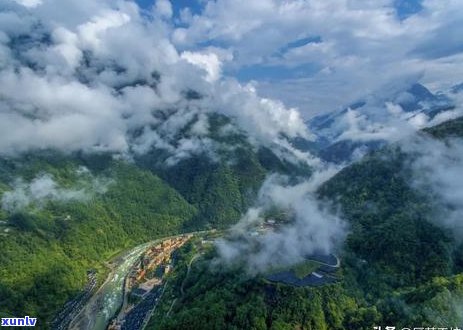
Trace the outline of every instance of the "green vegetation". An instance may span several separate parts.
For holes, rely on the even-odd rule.
[[[342,207],[344,216],[351,222],[351,232],[345,246],[357,258],[366,262],[368,267],[362,264],[355,268],[364,275],[362,285],[378,294],[403,285],[413,285],[437,276],[449,275],[452,269],[452,241],[447,233],[429,222],[433,205],[422,195],[413,190],[408,183],[409,171],[405,165],[406,156],[400,150],[390,149],[371,155],[359,163],[347,168],[321,187],[320,196],[332,199],[336,198]],[[382,283],[377,283],[380,276]]]
[[[148,329],[296,329],[371,329],[381,317],[375,307],[368,307],[352,298],[339,283],[319,288],[298,288],[287,286],[270,284],[260,277],[254,278],[248,276],[239,268],[225,268],[220,265],[210,267],[214,256],[212,251],[202,259],[197,260],[193,265],[184,288],[185,295],[181,294],[179,289],[184,280],[185,268],[176,267],[163,299],[148,325]],[[187,261],[191,252],[185,255]]]
[[[194,228],[207,226],[211,228],[225,228],[235,223],[252,203],[267,173],[272,172],[284,173],[293,176],[309,176],[311,172],[307,165],[290,163],[279,158],[269,149],[265,148],[256,149],[247,139],[243,132],[239,131],[236,126],[232,126],[231,120],[223,115],[215,114],[210,114],[208,118],[210,127],[210,131],[207,137],[217,142],[218,149],[210,152],[215,152],[215,158],[205,154],[194,155],[169,166],[164,165],[169,155],[161,150],[153,150],[137,159],[138,163],[162,178],[178,191],[186,200],[198,209],[198,215],[188,224],[190,228]],[[188,137],[188,127],[182,134]],[[192,124],[198,119],[193,119]]]
[[[33,200],[24,207],[11,212],[0,209],[0,221],[8,222],[0,226],[0,315],[33,315],[39,317],[39,323],[43,326],[49,322],[66,301],[79,293],[85,285],[87,269],[97,269],[100,281],[108,273],[104,263],[118,253],[143,242],[168,235],[208,228],[224,228],[236,222],[253,200],[268,171],[290,168],[275,157],[270,164],[262,164],[256,151],[243,133],[235,129],[226,129],[230,124],[230,120],[221,115],[210,115],[210,137],[221,145],[213,158],[203,154],[184,159],[170,166],[166,165],[167,153],[157,150],[140,157],[132,164],[122,160],[114,160],[111,154],[88,154],[82,153],[64,154],[49,150],[24,155],[17,158],[0,158],[0,194],[12,190],[20,177],[26,186],[32,181],[44,175],[51,177],[59,189],[85,192],[85,199],[69,199],[49,198]],[[99,183],[105,183],[105,192],[97,192]],[[181,134],[188,134],[187,129]]]
[[[206,250],[198,259],[198,241],[188,244],[178,252],[178,265],[170,276],[164,297],[149,326],[154,329],[372,329],[374,325],[388,324],[398,326],[422,325],[447,326],[461,321],[463,295],[463,244],[456,244],[451,234],[430,222],[436,202],[410,186],[409,156],[394,145],[368,156],[360,162],[344,169],[317,191],[320,197],[340,208],[350,224],[350,230],[341,259],[342,266],[338,273],[340,282],[316,288],[299,288],[269,283],[261,277],[248,277],[239,267],[227,268],[212,262],[215,252]],[[97,189],[95,182],[104,182],[105,191],[91,193],[84,199],[48,199],[33,202],[20,209],[0,212],[0,240],[0,316],[37,315],[43,328],[67,300],[79,293],[85,285],[87,269],[96,269],[101,280],[107,271],[105,262],[122,251],[142,242],[181,232],[212,227],[222,228],[234,223],[252,202],[267,172],[292,172],[296,175],[309,175],[311,169],[283,162],[268,149],[255,150],[239,131],[224,132],[229,120],[221,116],[211,116],[211,138],[224,143],[217,151],[217,160],[200,154],[165,167],[167,155],[154,150],[130,164],[106,154],[94,155],[81,154],[65,155],[50,151],[14,159],[0,159],[0,195],[14,188],[17,177],[27,183],[44,174],[49,174],[60,188],[90,192]],[[440,138],[463,136],[463,120],[459,119],[427,130],[425,134]],[[306,262],[292,268],[302,278],[313,270],[315,263]],[[268,215],[278,220],[284,216],[273,210]],[[82,165],[91,170],[82,174]],[[195,257],[188,276],[189,262]]]
[[[350,222],[350,230],[341,259],[340,282],[316,288],[301,288],[269,283],[259,277],[247,277],[240,268],[212,267],[207,258],[195,263],[184,288],[185,296],[178,294],[179,281],[172,281],[168,297],[164,303],[169,306],[159,308],[150,324],[149,329],[286,329],[371,329],[376,325],[393,325],[398,328],[414,326],[461,326],[463,319],[463,246],[454,241],[450,233],[432,223],[431,219],[436,202],[410,185],[409,157],[396,146],[392,146],[368,156],[360,162],[344,169],[320,188],[318,193],[320,197],[340,206],[344,216]],[[463,135],[462,125],[463,121],[459,119],[425,131],[439,138],[459,137]],[[300,265],[294,268],[300,276],[310,271],[310,265]],[[182,268],[176,277],[182,278]],[[176,298],[175,305],[169,303]]]
[[[265,175],[265,170],[254,164],[239,164],[242,166],[248,166],[257,173],[251,178],[247,178],[239,174],[242,171],[232,166],[224,164],[214,163],[204,155],[182,161],[171,168],[167,168],[165,172],[159,174],[168,182],[180,192],[191,204],[196,206],[199,211],[198,216],[189,223],[191,228],[208,225],[215,228],[224,228],[236,222],[240,217],[256,192]]]
[[[99,175],[110,179],[106,194],[94,194],[90,200],[82,201],[49,201],[41,207],[32,206],[25,210],[10,214],[3,213],[2,217],[8,222],[9,231],[0,238],[0,315],[37,315],[42,326],[49,321],[68,299],[79,292],[85,284],[87,269],[96,268],[102,276],[106,271],[104,264],[110,257],[125,249],[139,243],[182,231],[183,224],[195,215],[196,209],[185,201],[180,195],[151,173],[119,161],[109,161],[105,169],[101,169]],[[19,176],[29,180],[44,172],[53,174],[56,181],[69,187],[79,183],[74,175],[79,165],[89,165],[75,158],[56,155],[49,161],[29,156],[27,162],[22,159],[2,163],[3,187],[7,187],[11,180]]]
[[[307,276],[314,271],[315,271],[319,268],[320,264],[314,261],[309,260],[298,264],[293,267],[292,270],[296,276],[297,277],[301,279]]]
[[[463,116],[454,120],[451,120],[430,128],[425,129],[424,131],[432,135],[437,138],[459,137],[463,137]]]
[[[385,298],[371,303],[367,294],[363,293],[356,282],[352,280],[352,274],[346,273],[343,282],[317,288],[304,288],[270,284],[260,278],[249,278],[238,268],[224,270],[217,267],[211,267],[212,254],[196,261],[193,265],[184,288],[185,295],[180,294],[180,288],[185,278],[187,262],[195,252],[191,251],[180,253],[180,263],[184,266],[177,267],[171,277],[168,287],[148,326],[149,330],[160,329],[321,329],[340,329],[371,330],[374,326],[387,324],[399,327],[428,325],[445,326],[461,324],[461,304],[463,297],[463,275],[433,278],[425,285],[392,292]]]

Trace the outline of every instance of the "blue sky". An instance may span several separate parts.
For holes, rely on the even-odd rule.
[[[173,41],[179,51],[186,51],[204,54],[216,54],[221,60],[220,69],[224,77],[232,77],[244,84],[252,82],[263,96],[281,99],[288,105],[317,112],[328,107],[336,108],[385,86],[401,86],[402,83],[388,81],[396,79],[401,82],[419,81],[434,89],[444,88],[445,83],[435,79],[442,76],[442,71],[456,66],[463,51],[459,36],[463,34],[461,19],[463,4],[453,0],[388,0],[366,1],[361,0],[291,1],[263,0],[250,2],[242,0],[218,0],[214,1],[171,1],[174,15],[171,21]],[[186,21],[179,22],[178,11],[186,6],[195,14]],[[448,85],[454,82],[460,70],[449,71]]]
[[[422,10],[422,0],[395,0],[394,5],[397,11],[397,14],[400,19],[405,19],[410,16],[415,14]]]
[[[180,11],[181,10],[185,8],[189,8],[193,14],[199,14],[204,6],[197,0],[175,0],[171,2],[175,17],[176,16],[178,16]],[[152,7],[154,3],[154,0],[136,0],[137,3],[141,8],[148,9]]]
[[[242,82],[253,81],[266,81],[288,79],[296,79],[310,76],[324,68],[319,63],[302,63],[295,65],[278,64],[271,60],[271,57],[277,58],[282,56],[293,48],[299,48],[311,43],[317,43],[321,41],[321,37],[316,35],[310,35],[300,38],[291,39],[289,34],[288,42],[266,59],[257,63],[247,63],[237,66],[233,65],[226,68],[225,73],[235,77]],[[418,13],[423,9],[422,4],[422,0],[396,0],[390,4],[395,10],[398,21],[402,21]],[[178,20],[180,10],[187,8],[195,15],[202,16],[206,1],[190,0],[176,0],[171,2],[174,14],[172,22],[175,26],[181,26]],[[227,48],[227,43],[222,40],[217,38],[213,39],[198,40],[195,48],[218,47]],[[154,5],[154,0],[137,0],[137,2],[143,9],[149,9]],[[240,57],[240,52],[234,54]]]
[[[169,148],[168,142],[150,134],[151,126],[156,125],[152,110],[179,104],[184,98],[185,90],[193,89],[206,96],[198,101],[196,111],[215,110],[235,118],[243,129],[260,141],[278,141],[281,132],[291,137],[307,135],[302,119],[339,109],[365,98],[374,110],[398,112],[384,106],[392,95],[412,96],[402,93],[415,83],[422,83],[433,91],[445,90],[463,81],[463,49],[461,39],[463,32],[463,2],[459,0],[431,0],[400,2],[393,0],[251,0],[181,1],[158,0],[140,3],[145,10],[141,12],[125,1],[101,0],[4,0],[0,6],[11,13],[0,16],[0,29],[6,36],[0,40],[0,94],[9,96],[6,106],[8,113],[1,112],[0,129],[10,138],[0,141],[0,150],[15,150],[26,146],[33,147],[53,146],[65,148],[126,150],[128,146],[127,133],[147,123],[147,136],[137,141],[140,152],[154,143]],[[112,93],[114,86],[125,86],[129,82],[143,80],[154,84],[152,72],[157,72],[162,78],[156,83],[157,93],[143,86],[132,86],[119,95]],[[182,109],[186,111],[166,127],[167,135],[184,120],[191,109]],[[26,34],[32,39],[21,47],[7,40],[22,40],[17,36]],[[200,145],[192,141],[182,146],[182,153],[187,154]],[[49,37],[46,43],[37,29],[37,21]],[[42,115],[44,121],[30,120]],[[198,134],[205,131],[203,126],[199,125]],[[82,70],[83,63],[89,66],[88,70]]]
[[[397,11],[397,15],[402,19],[404,19],[418,12],[422,9],[422,0],[395,0],[393,4]],[[200,1],[196,0],[176,0],[171,2],[175,13],[179,14],[178,13],[181,9],[185,8],[189,8],[194,14],[199,14],[204,6]],[[135,0],[141,8],[149,8],[153,5],[154,1],[152,0]]]
[[[399,19],[404,19],[418,12],[422,9],[422,0],[395,0],[393,5],[397,10],[397,15],[401,18]],[[171,2],[175,13],[178,15],[179,11],[184,8],[189,8],[193,13],[198,14],[202,11],[203,5],[197,0],[176,0]],[[154,1],[152,0],[135,0],[141,8],[149,8],[153,5]]]

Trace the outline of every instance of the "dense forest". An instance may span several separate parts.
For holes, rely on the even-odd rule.
[[[24,314],[37,315],[42,324],[47,324],[67,300],[78,294],[85,284],[87,270],[96,268],[100,281],[108,270],[104,263],[128,247],[163,236],[205,228],[224,228],[235,222],[252,202],[259,187],[267,174],[273,172],[309,176],[310,168],[283,162],[267,148],[257,150],[238,132],[228,140],[233,147],[219,151],[219,160],[199,155],[182,160],[168,167],[161,166],[166,157],[155,150],[133,161],[115,158],[111,155],[65,154],[49,151],[0,160],[0,191],[3,197],[0,218],[0,314],[6,316]],[[172,300],[163,301],[148,328],[156,329],[202,328],[219,329],[370,329],[377,324],[447,326],[461,322],[463,247],[456,242],[451,233],[432,223],[431,217],[435,203],[425,194],[410,185],[410,156],[396,144],[368,155],[359,162],[346,168],[320,187],[317,195],[335,208],[341,207],[343,216],[350,222],[350,231],[341,254],[342,264],[338,283],[317,287],[295,287],[271,283],[260,276],[248,276],[239,266],[232,268],[214,267],[215,251],[211,251],[194,263],[185,282],[187,264],[195,252],[187,246],[180,252],[179,265],[172,276],[169,286],[170,297],[177,299],[166,318]],[[463,120],[458,119],[427,130],[422,134],[443,140],[463,136]],[[225,118],[212,118],[218,127],[227,123]],[[34,199],[34,192],[43,197]],[[42,193],[47,189],[55,192]]]
[[[200,153],[178,161],[167,168],[165,164],[169,154],[153,148],[147,153],[137,157],[137,164],[157,174],[183,195],[186,200],[198,209],[198,215],[188,224],[193,227],[204,226],[219,228],[225,228],[237,222],[243,213],[252,203],[257,192],[268,173],[281,173],[295,177],[309,177],[312,170],[304,163],[299,161],[294,163],[288,161],[278,156],[268,148],[261,146],[257,147],[251,144],[247,136],[235,126],[229,126],[233,123],[228,117],[212,112],[208,117],[209,131],[206,137],[216,142],[212,156],[205,153]],[[191,122],[177,138],[177,141],[188,136],[188,127],[198,119],[193,118]]]
[[[202,154],[183,159],[174,164],[166,165],[166,155],[159,150],[154,150],[135,159],[119,159],[110,154],[60,153],[52,150],[30,153],[15,157],[0,158],[0,192],[3,204],[0,213],[0,315],[38,315],[40,324],[47,324],[66,302],[81,291],[87,281],[86,272],[96,268],[100,282],[108,271],[105,263],[122,251],[141,243],[169,235],[209,228],[224,228],[236,222],[253,200],[262,182],[271,170],[287,173],[298,168],[298,174],[310,175],[309,168],[284,162],[268,149],[258,149],[249,143],[243,132],[232,132],[224,137],[216,132],[231,121],[223,116],[211,115],[210,137],[223,146],[214,157]]]
[[[320,287],[296,287],[270,283],[263,277],[250,277],[237,265],[227,268],[213,267],[214,251],[194,264],[186,282],[184,296],[179,291],[179,286],[184,280],[185,273],[181,267],[173,278],[170,294],[177,299],[170,312],[166,313],[166,306],[160,308],[150,324],[150,329],[194,329],[198,328],[219,329],[371,329],[375,326],[415,327],[419,326],[452,327],[461,326],[463,322],[463,248],[450,232],[434,224],[431,218],[436,204],[428,195],[410,184],[410,159],[415,156],[408,154],[397,144],[372,153],[359,162],[344,169],[319,188],[318,194],[335,208],[339,206],[350,225],[350,231],[342,253],[341,280],[337,283]],[[432,136],[442,140],[463,137],[463,119],[458,119],[421,132],[424,137]],[[188,260],[188,252],[183,257]]]
[[[104,169],[97,169],[89,162],[74,157],[52,154],[2,161],[2,188],[7,189],[11,179],[18,177],[28,181],[45,172],[51,175],[60,186],[72,188],[88,183],[92,178],[75,175],[80,165],[97,171],[99,177],[106,178],[107,191],[101,195],[97,193],[84,200],[72,200],[66,201],[50,199],[40,205],[29,205],[25,208],[2,213],[2,220],[9,226],[1,226],[0,249],[0,312],[4,315],[37,315],[41,323],[49,321],[68,299],[79,292],[85,284],[87,269],[97,269],[102,276],[106,271],[103,263],[115,254],[136,244],[158,237],[181,232],[184,224],[196,214],[196,209],[185,201],[176,191],[170,188],[160,179],[151,173],[124,162],[108,160]]]

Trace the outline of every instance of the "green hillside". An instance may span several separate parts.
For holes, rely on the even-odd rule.
[[[435,126],[430,128],[425,129],[424,131],[438,138],[461,137],[463,136],[463,116],[454,120],[451,120]]]
[[[274,172],[303,176],[311,175],[308,167],[283,161],[269,149],[255,147],[238,130],[224,135],[218,131],[230,122],[221,115],[210,119],[210,138],[222,145],[216,151],[216,158],[200,153],[166,166],[168,155],[155,149],[131,162],[113,159],[109,154],[92,155],[80,153],[66,155],[50,151],[13,158],[0,158],[0,193],[4,204],[0,216],[0,315],[37,315],[41,324],[49,322],[66,301],[80,292],[85,284],[88,269],[97,269],[100,281],[109,270],[104,264],[115,255],[137,244],[172,234],[205,228],[222,228],[234,223],[252,202],[266,174]],[[166,311],[171,305],[160,307],[149,328],[164,329],[195,329],[199,326],[210,329],[370,329],[375,325],[393,324],[399,326],[414,324],[449,326],[446,322],[459,322],[458,305],[462,298],[463,247],[454,241],[451,234],[430,222],[434,204],[428,197],[410,185],[410,157],[397,146],[391,146],[366,157],[361,161],[344,169],[320,188],[318,193],[321,198],[341,209],[351,228],[341,257],[342,265],[339,274],[340,282],[320,287],[295,287],[269,283],[262,277],[250,278],[240,269],[217,269],[209,266],[214,254],[194,263],[187,282],[183,284],[189,252],[180,255],[180,267],[175,271],[169,289],[177,302],[167,318]],[[426,133],[441,139],[462,136],[462,120],[458,119],[427,130]],[[185,294],[179,293],[182,282]],[[46,189],[58,192],[45,194]]]
[[[262,278],[247,278],[240,269],[212,269],[207,261],[197,262],[190,273],[183,297],[178,291],[178,285],[184,280],[180,269],[171,290],[177,301],[168,316],[161,308],[150,324],[150,329],[193,329],[201,323],[205,329],[371,329],[375,326],[393,325],[398,328],[414,326],[456,327],[463,324],[463,250],[462,245],[455,241],[451,233],[433,224],[431,219],[436,202],[410,184],[410,155],[403,152],[399,146],[392,146],[367,156],[361,161],[346,168],[320,187],[318,195],[342,210],[343,215],[350,224],[350,231],[341,256],[340,282],[320,287],[296,287],[268,283]],[[441,139],[463,136],[462,120],[458,119],[425,131]]]
[[[62,201],[50,200],[42,205],[30,205],[24,210],[2,213],[2,220],[8,222],[7,226],[0,226],[0,311],[1,315],[37,315],[41,324],[51,319],[55,312],[63,306],[64,302],[81,290],[86,280],[86,271],[93,268],[97,269],[101,275],[107,271],[103,263],[115,254],[136,244],[182,231],[183,225],[195,215],[196,209],[185,201],[178,193],[153,174],[139,169],[135,166],[121,161],[112,161],[106,157],[82,159],[76,156],[67,156],[51,154],[44,156],[29,156],[13,160],[2,160],[1,169],[1,190],[8,191],[15,177],[22,177],[26,181],[31,180],[41,173],[49,173],[62,185],[69,188],[81,186],[91,179],[78,177],[75,170],[84,165],[95,172],[96,177],[107,181],[107,191],[103,194],[95,194],[87,201]]]
[[[209,131],[206,137],[214,141],[215,149],[212,157],[204,152],[178,161],[174,164],[166,166],[166,160],[171,155],[161,150],[153,149],[149,152],[137,158],[137,163],[161,177],[179,192],[184,198],[198,209],[198,215],[188,224],[191,228],[199,225],[220,228],[225,228],[235,223],[252,203],[268,172],[282,173],[292,176],[310,176],[312,170],[305,164],[296,162],[292,163],[278,157],[270,149],[252,145],[244,133],[234,126],[229,118],[212,112],[208,117]],[[186,128],[182,136],[177,136],[178,141],[183,137],[190,137]],[[187,127],[194,124],[196,117]]]
[[[226,117],[211,115],[210,137],[219,145],[216,158],[204,154],[194,155],[171,165],[166,164],[167,154],[155,150],[132,161],[116,160],[109,154],[93,154],[77,153],[66,155],[49,150],[38,153],[27,154],[16,158],[0,158],[0,197],[11,196],[14,189],[19,189],[11,198],[20,205],[25,194],[30,201],[19,207],[10,209],[3,207],[0,211],[0,295],[0,314],[5,315],[37,315],[41,324],[49,322],[66,301],[80,292],[86,283],[86,272],[90,269],[97,269],[100,281],[109,270],[103,264],[117,254],[140,243],[173,234],[207,228],[223,228],[235,223],[253,200],[267,173],[298,168],[300,174],[307,175],[311,172],[308,168],[283,162],[269,150],[263,151],[265,161],[261,160],[256,148],[250,144],[242,132],[232,131],[224,135],[218,131],[230,122]],[[55,185],[54,199],[45,193],[42,189],[51,189],[50,185]],[[71,198],[83,192],[85,199]],[[43,199],[32,197],[45,194]],[[36,188],[29,187],[36,182]]]
[[[357,299],[352,292],[339,283],[318,288],[304,287],[295,287],[278,284],[272,284],[260,277],[250,277],[239,267],[229,268],[213,267],[214,254],[209,254],[194,263],[185,280],[185,267],[194,252],[187,253],[185,248],[177,269],[172,276],[167,292],[148,325],[148,329],[291,329],[371,329],[379,319],[380,315],[374,306],[367,306],[363,299]],[[179,290],[184,282],[184,294]]]

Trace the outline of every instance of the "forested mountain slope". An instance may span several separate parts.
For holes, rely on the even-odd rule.
[[[40,156],[26,156],[11,160],[1,159],[1,188],[3,193],[0,232],[0,312],[4,315],[37,315],[41,324],[50,321],[55,312],[72,296],[78,293],[85,284],[87,270],[95,268],[102,274],[107,271],[103,264],[113,255],[138,243],[148,241],[158,237],[181,232],[184,224],[196,214],[196,209],[183,199],[179,194],[150,172],[142,170],[131,164],[109,158],[92,156],[85,160],[53,153]],[[22,177],[22,184],[16,181]],[[23,204],[14,206],[14,202]]]
[[[211,137],[219,147],[215,155],[201,154],[188,157],[167,165],[167,155],[155,149],[132,160],[125,160],[110,153],[92,154],[78,152],[67,154],[51,150],[28,153],[21,156],[0,158],[0,194],[2,205],[0,212],[0,292],[0,314],[5,315],[37,315],[41,324],[49,321],[68,299],[80,292],[85,284],[87,270],[98,269],[100,280],[108,270],[104,265],[112,256],[137,244],[173,234],[208,228],[223,228],[236,222],[253,200],[267,173],[280,171],[288,174],[292,169],[298,175],[310,175],[309,167],[283,161],[268,149],[252,147],[244,133],[238,132],[221,135],[216,131],[231,121],[224,116],[212,116]]]
[[[152,329],[167,329],[190,328],[199,320],[207,320],[207,329],[239,329],[243,328],[266,329],[371,329],[375,326],[386,325],[401,327],[420,326],[461,326],[463,319],[461,314],[463,297],[463,250],[459,240],[450,229],[440,225],[436,218],[436,211],[441,212],[442,205],[412,180],[415,175],[414,163],[419,154],[403,144],[396,144],[371,154],[359,162],[344,169],[319,188],[318,195],[335,208],[339,208],[350,226],[348,236],[341,253],[341,280],[337,283],[316,288],[308,287],[303,288],[269,283],[260,276],[248,276],[242,269],[234,267],[227,270],[211,267],[209,262],[215,258],[210,256],[192,268],[185,288],[186,296],[181,296],[168,317],[160,312],[151,324]],[[462,137],[462,119],[457,119],[427,130],[419,137],[422,148],[435,140],[429,136],[435,136],[442,141]],[[173,293],[184,277],[179,272],[177,283],[173,287]]]
[[[293,176],[309,177],[311,173],[310,166],[299,160],[292,162],[278,156],[267,147],[251,145],[245,133],[238,129],[228,117],[214,113],[207,116],[209,131],[205,138],[211,140],[211,147],[208,151],[182,158],[166,167],[170,154],[152,147],[149,152],[136,157],[137,164],[150,170],[161,177],[184,196],[189,202],[198,208],[199,212],[190,226],[206,225],[223,228],[237,222],[241,215],[252,202],[267,173],[277,172]],[[183,139],[191,138],[188,128],[198,122],[196,117],[176,139],[177,143]]]

